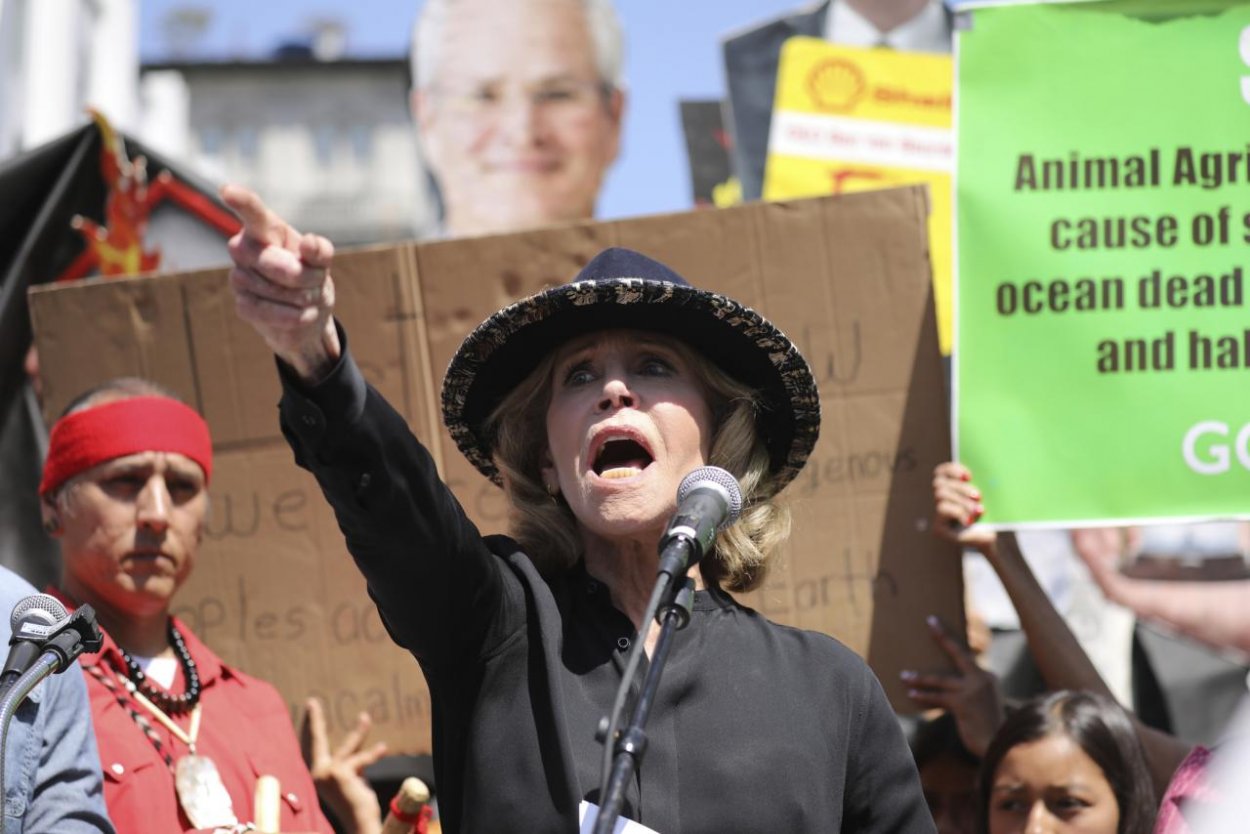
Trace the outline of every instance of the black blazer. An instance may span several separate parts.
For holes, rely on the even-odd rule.
[[[761,198],[771,118],[781,47],[786,40],[794,36],[823,37],[830,3],[826,1],[809,10],[777,18],[724,40],[723,51],[728,96],[725,120],[733,139],[732,156],[734,171],[740,179],[744,200]]]

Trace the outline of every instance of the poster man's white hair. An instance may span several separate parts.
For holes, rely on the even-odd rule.
[[[600,80],[613,89],[621,89],[623,82],[623,33],[612,0],[567,0],[583,7],[593,47]],[[449,14],[453,13],[457,0],[429,0],[413,24],[410,52],[410,66],[413,89],[428,88],[436,73],[442,41],[442,30]],[[508,2],[526,2],[526,0],[508,0]]]

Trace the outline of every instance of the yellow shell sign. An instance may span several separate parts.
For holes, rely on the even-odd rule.
[[[950,56],[834,46],[820,39],[792,38],[783,47],[770,135],[763,196],[771,200],[826,195],[913,184],[927,184],[931,193],[930,246],[940,342],[943,353],[949,355],[951,342],[951,173],[953,162],[951,115],[953,72]]]

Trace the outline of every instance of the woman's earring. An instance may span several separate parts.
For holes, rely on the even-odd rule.
[[[55,535],[60,529],[60,524],[58,519],[54,517],[50,517],[44,521],[43,528],[48,535]]]
[[[549,496],[554,500],[560,493],[560,489],[557,483],[544,483],[545,489]]]

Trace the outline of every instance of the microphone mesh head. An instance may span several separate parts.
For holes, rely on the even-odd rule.
[[[718,487],[727,494],[728,509],[725,519],[718,529],[725,529],[739,518],[742,507],[742,499],[740,487],[735,477],[723,468],[712,466],[705,466],[691,472],[685,476],[679,486],[677,498],[679,506],[689,493],[698,488],[710,485],[714,488]]]
[[[35,594],[20,600],[15,606],[11,615],[10,626],[13,631],[17,631],[21,623],[29,618],[37,618],[44,621],[50,625],[58,622],[68,616],[66,608],[55,598],[46,594]]]

